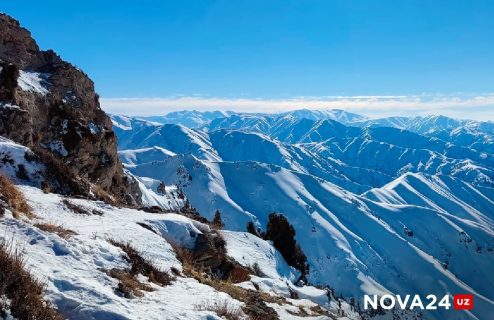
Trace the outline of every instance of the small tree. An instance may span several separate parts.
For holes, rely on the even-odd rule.
[[[254,235],[259,237],[259,234],[253,222],[251,221],[250,220],[247,224],[247,232],[248,232]]]
[[[216,210],[212,223],[214,228],[218,229],[222,229],[224,226],[223,221],[222,223],[221,212],[218,210]]]
[[[167,194],[166,193],[166,187],[164,183],[164,182],[161,181],[157,188],[157,190],[158,194],[163,195]]]
[[[305,277],[309,270],[309,266],[307,263],[307,258],[298,244],[295,239],[295,231],[292,225],[288,221],[285,216],[273,212],[269,216],[265,236],[265,240],[271,240],[274,246],[282,255],[287,263],[297,269],[301,272],[301,276],[299,280],[306,280]]]

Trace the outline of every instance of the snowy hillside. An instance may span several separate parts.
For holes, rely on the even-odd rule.
[[[150,163],[132,168],[135,174],[145,176],[151,175],[169,184],[179,184],[195,208],[210,219],[217,208],[222,212],[228,229],[243,230],[247,221],[252,218],[262,227],[266,224],[268,212],[274,211],[283,213],[293,224],[297,231],[297,238],[309,258],[311,269],[309,279],[312,283],[330,284],[347,296],[359,296],[364,293],[397,292],[433,292],[439,295],[448,292],[475,291],[485,296],[485,310],[492,308],[492,287],[494,280],[488,267],[493,264],[494,228],[491,218],[479,218],[480,214],[472,209],[469,215],[448,213],[448,209],[458,204],[454,201],[443,202],[433,210],[419,204],[413,205],[378,203],[348,193],[329,183],[309,175],[299,174],[279,167],[252,162],[233,162],[211,163],[188,157],[177,156],[158,163]],[[472,187],[472,196],[468,201],[490,205],[486,198],[490,196]],[[431,275],[431,280],[417,280],[417,274]],[[437,282],[446,283],[445,288],[436,287]],[[461,263],[468,256],[469,264]],[[412,230],[414,236],[408,236],[408,230]]]
[[[455,143],[430,134],[394,126],[351,126],[329,119],[315,119],[295,112],[274,116],[235,114],[213,120],[206,129],[196,130],[168,124],[151,129],[150,125],[132,129],[134,119],[127,119],[131,124],[122,132],[116,131],[121,141],[120,153],[127,169],[137,176],[151,178],[182,190],[192,206],[208,219],[212,219],[215,211],[221,210],[227,230],[243,231],[250,220],[263,230],[270,212],[280,212],[294,225],[297,240],[309,259],[309,283],[330,286],[347,298],[361,298],[363,294],[406,293],[435,294],[439,296],[449,293],[472,292],[476,297],[476,305],[472,314],[441,311],[426,314],[426,318],[443,319],[486,318],[494,309],[494,279],[490,269],[494,262],[494,156],[471,144]],[[175,138],[182,143],[179,150],[169,141]],[[118,119],[114,117],[114,126],[123,128]],[[132,139],[134,132],[145,139]],[[408,121],[396,118],[396,124]]]
[[[34,186],[18,185],[18,189],[28,201],[31,213],[16,218],[8,204],[4,202],[6,194],[2,193],[2,207],[4,211],[0,215],[0,242],[7,241],[12,248],[21,250],[27,269],[46,286],[44,295],[66,319],[220,319],[222,307],[239,319],[251,319],[253,307],[264,308],[280,319],[304,319],[308,316],[312,319],[360,319],[352,306],[334,297],[328,291],[309,286],[296,286],[292,283],[298,275],[298,271],[288,266],[278,251],[268,242],[245,232],[219,231],[225,242],[226,251],[231,261],[247,268],[257,268],[259,273],[237,283],[218,282],[190,277],[184,261],[178,259],[177,248],[196,248],[201,237],[210,236],[216,232],[208,225],[177,214],[149,213],[132,209],[118,208],[103,202],[66,197],[46,192]],[[4,139],[0,144],[2,158],[10,160],[0,165],[2,173],[8,175],[13,181],[26,183],[25,177],[18,177],[18,168],[25,167],[27,174],[41,173],[43,168],[26,158],[31,150]],[[247,297],[266,294],[262,302],[251,300]],[[0,306],[3,312],[7,306],[2,299]],[[133,268],[138,268],[139,273],[133,274]]]
[[[194,245],[195,237],[209,227],[179,215],[171,214],[153,214],[127,209],[117,209],[102,203],[71,199],[67,200],[90,212],[96,210],[99,214],[86,215],[69,210],[64,203],[64,198],[51,194],[44,194],[38,189],[30,187],[21,187],[22,191],[30,196],[29,202],[38,218],[34,220],[17,220],[8,215],[0,222],[0,234],[9,235],[7,239],[22,248],[29,269],[35,271],[35,275],[47,285],[46,296],[65,317],[73,319],[219,319],[214,310],[215,305],[227,305],[234,310],[240,310],[244,303],[233,298],[228,294],[217,290],[194,279],[182,276],[174,276],[170,285],[162,285],[151,282],[145,275],[139,275],[138,280],[149,288],[141,295],[129,298],[121,295],[117,289],[118,281],[107,272],[113,270],[124,270],[130,266],[121,250],[109,241],[128,243],[160,270],[169,272],[174,268],[182,272],[182,266],[167,240],[184,245]],[[300,306],[311,314],[310,308],[319,305],[331,310],[331,314],[338,314],[337,300],[329,301],[325,291],[310,287],[299,288],[289,284],[291,271],[273,247],[266,242],[246,233],[224,232],[224,237],[231,251],[232,258],[241,259],[256,251],[256,259],[250,261],[240,260],[245,264],[256,262],[265,275],[238,285],[255,290],[253,283],[259,283],[260,288],[287,298],[286,305],[273,303],[273,307],[286,319],[295,318]],[[47,224],[60,226],[65,230],[70,230],[73,234],[64,236],[45,230]],[[345,314],[354,320],[357,316],[344,303]],[[300,299],[290,299],[290,289],[299,292]],[[326,319],[327,315],[314,315],[313,319]],[[243,246],[237,245],[240,240]]]

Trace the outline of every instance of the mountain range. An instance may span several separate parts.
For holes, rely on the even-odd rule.
[[[483,319],[494,307],[493,277],[489,266],[494,265],[494,159],[491,151],[493,123],[451,119],[442,116],[372,119],[339,110],[310,111],[298,110],[279,114],[252,114],[225,112],[200,113],[186,111],[163,117],[154,117],[152,122],[145,119],[113,115],[112,119],[119,142],[119,153],[126,169],[138,176],[176,186],[182,190],[193,207],[211,220],[216,210],[222,211],[227,229],[242,231],[250,220],[262,229],[270,212],[283,213],[295,228],[297,240],[308,257],[310,266],[309,282],[318,285],[329,285],[346,297],[389,292],[401,294],[414,293],[443,295],[449,292],[473,292],[477,297],[475,310],[469,316]],[[461,319],[465,314],[438,311],[426,316],[438,319]]]

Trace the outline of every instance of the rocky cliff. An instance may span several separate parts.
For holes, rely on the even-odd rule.
[[[110,119],[100,107],[99,100],[92,81],[86,74],[71,64],[64,61],[52,50],[44,51],[39,48],[29,31],[20,26],[19,22],[5,14],[0,14],[0,135],[31,148],[35,153],[34,157],[45,164],[47,172],[46,186],[58,192],[113,199],[115,202],[130,205],[140,205],[140,192],[134,179],[125,174],[117,153],[117,142]]]

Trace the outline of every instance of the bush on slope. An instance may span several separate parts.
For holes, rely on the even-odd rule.
[[[53,308],[51,304],[43,299],[44,286],[39,282],[33,278],[31,274],[25,269],[24,261],[19,251],[4,241],[0,241],[0,298],[6,297],[7,301],[6,305],[0,302],[0,317],[3,317],[9,313],[16,319],[21,320],[63,320],[62,316]]]

